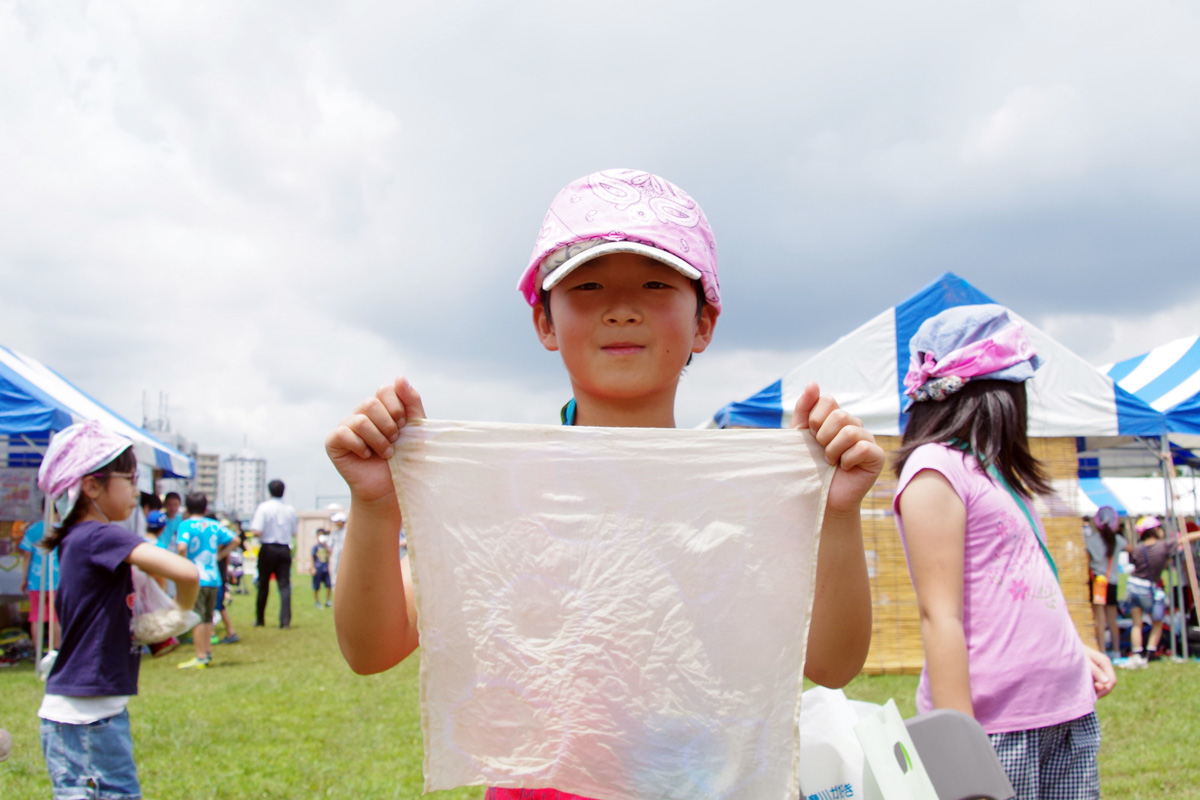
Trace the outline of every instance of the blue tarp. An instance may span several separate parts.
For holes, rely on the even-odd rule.
[[[1121,515],[1127,515],[1126,509],[1104,484],[1099,477],[1079,477],[1079,486],[1097,507],[1110,506]]]
[[[135,454],[140,462],[160,468],[167,476],[191,479],[195,474],[195,460],[166,445],[87,395],[60,375],[34,359],[0,346],[0,434],[18,442],[26,438],[43,445],[49,432],[61,430],[74,422],[96,419],[133,441]]]

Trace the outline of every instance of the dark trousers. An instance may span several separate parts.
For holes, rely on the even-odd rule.
[[[274,575],[278,586],[281,604],[280,613],[280,627],[285,628],[290,625],[291,611],[290,577],[292,560],[291,548],[283,544],[263,544],[258,555],[258,582],[256,616],[256,625],[263,625],[270,585],[270,577]]]

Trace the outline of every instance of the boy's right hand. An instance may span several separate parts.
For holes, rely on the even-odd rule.
[[[411,419],[420,419],[426,417],[420,396],[404,377],[397,377],[393,383],[380,387],[374,395],[363,402],[330,433],[325,442],[327,454],[349,487],[354,501],[372,503],[394,496],[394,486],[387,460],[394,452],[393,444],[399,437],[401,428]]]

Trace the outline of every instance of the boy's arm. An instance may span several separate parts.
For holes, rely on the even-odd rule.
[[[377,673],[393,667],[418,647],[411,582],[406,563],[401,565],[398,540],[402,521],[388,462],[401,429],[409,420],[425,417],[419,395],[404,378],[398,378],[391,384],[383,386],[345,419],[326,439],[326,452],[350,488],[351,496],[345,539],[339,563],[334,608],[339,647],[351,668],[359,674]]]
[[[805,676],[819,684],[833,688],[844,686],[862,669],[869,648],[872,623],[871,598],[861,531],[860,510],[861,502],[883,468],[885,456],[872,435],[863,429],[861,422],[839,407],[831,397],[822,397],[816,384],[812,383],[802,392],[793,415],[792,426],[809,430],[824,448],[827,463],[837,465],[827,498],[819,545],[815,591],[808,638]]]

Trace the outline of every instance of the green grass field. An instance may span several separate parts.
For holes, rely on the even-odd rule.
[[[278,615],[278,597],[272,596],[266,628],[253,628],[253,596],[238,596],[231,610],[243,642],[215,648],[214,666],[206,671],[178,670],[175,665],[191,656],[190,647],[142,665],[140,694],[130,705],[136,756],[146,797],[172,800],[196,798],[414,798],[421,795],[422,757],[415,659],[381,676],[357,677],[344,665],[335,643],[332,609],[314,609],[307,590],[295,594],[293,629],[283,632],[271,626],[271,614]],[[1120,673],[1117,690],[1099,705],[1104,737],[1101,764],[1103,795],[1114,798],[1200,798],[1200,757],[1196,756],[1200,726],[1200,665],[1159,663],[1146,670]],[[0,766],[0,799],[13,800],[50,797],[38,739],[36,712],[43,690],[28,665],[0,670],[0,725],[14,734],[13,756]],[[903,716],[914,714],[915,676],[858,677],[847,690],[849,697],[876,702],[895,698]],[[481,787],[431,794],[435,798],[482,798]]]

